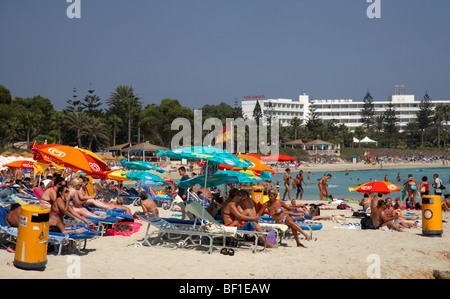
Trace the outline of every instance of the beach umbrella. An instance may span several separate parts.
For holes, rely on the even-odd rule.
[[[30,147],[33,150],[34,154],[33,158],[38,161],[54,162],[56,164],[76,170],[80,170],[94,178],[102,178],[105,176],[105,172],[110,170],[107,164],[100,159],[96,157],[96,155],[89,151],[69,146],[57,144],[51,144],[37,145],[36,142]]]
[[[152,173],[144,171],[138,171],[134,172],[129,172],[121,175],[128,179],[136,181],[145,180],[152,181],[159,184],[164,185],[170,184],[171,180],[166,178],[161,177]]]
[[[255,174],[259,176],[262,171],[266,171],[272,173],[273,176],[276,172],[269,166],[261,160],[261,159],[254,156],[249,155],[245,154],[238,154],[237,156],[242,159],[246,159],[252,163],[253,164],[246,169],[254,172]],[[244,169],[241,167],[234,167],[223,164],[220,164],[219,168],[222,170],[231,170],[240,171]]]
[[[16,168],[29,169],[33,169],[33,161],[25,160],[16,160],[18,161],[14,161],[7,164],[4,164],[3,167]]]
[[[273,155],[265,156],[260,159],[263,161],[268,161],[273,162],[277,161],[280,162],[290,161],[294,161],[298,160],[294,158],[286,155],[281,155],[275,154]]]
[[[104,178],[108,179],[120,181],[132,181],[132,180],[125,177],[124,175],[128,173],[127,171],[119,170],[112,170],[110,171],[105,173],[106,175],[106,177]]]
[[[151,163],[144,161],[127,161],[127,159],[121,159],[120,162],[121,165],[127,169],[134,170],[154,170],[158,172],[163,173],[166,171],[156,166]]]
[[[249,160],[240,158],[227,151],[214,147],[192,146],[194,147],[188,147],[170,150],[156,150],[157,155],[161,157],[165,156],[170,158],[179,160],[183,159],[187,159],[204,160],[207,162],[204,168],[204,176],[205,174],[204,185],[206,190],[208,179],[209,173],[208,169],[215,169],[215,167],[209,167],[208,163],[211,163],[217,165],[217,169],[220,163],[230,166],[237,167],[241,167],[245,170],[253,164]],[[202,209],[202,220],[204,213],[204,209]]]
[[[190,159],[203,160],[214,163],[219,164],[224,164],[230,166],[237,167],[241,167],[245,170],[253,164],[246,159],[242,159],[224,150],[217,148],[213,147],[193,146],[194,147],[189,147],[171,150],[156,150],[156,152],[159,157],[166,156],[170,158],[179,160],[184,159]]]
[[[385,181],[374,181],[372,182],[366,183],[355,188],[349,188],[349,191],[356,191],[362,193],[372,193],[370,192],[377,193],[388,194],[392,192],[396,192],[401,190],[399,187],[389,182]]]
[[[182,188],[188,188],[193,186],[196,184],[203,185],[207,187],[212,187],[224,184],[236,184],[253,183],[265,180],[258,176],[238,171],[228,171],[224,170],[217,172],[208,178],[204,175],[200,175],[188,180],[178,181],[177,184]]]

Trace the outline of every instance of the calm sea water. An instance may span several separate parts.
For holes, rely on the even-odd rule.
[[[319,200],[319,190],[317,185],[318,181],[326,173],[332,173],[332,178],[328,180],[328,190],[334,197],[347,199],[348,198],[358,200],[362,199],[362,194],[355,191],[349,192],[349,187],[353,188],[370,181],[370,179],[383,181],[387,173],[388,180],[402,189],[403,180],[408,178],[408,174],[412,174],[420,185],[423,176],[427,176],[430,187],[433,180],[433,174],[437,173],[441,179],[444,185],[449,185],[450,168],[425,168],[421,170],[417,168],[407,169],[384,169],[370,170],[350,171],[347,176],[345,171],[326,171],[325,173],[317,172],[311,172],[311,180],[307,179],[308,168],[303,169],[303,176],[307,185],[304,189],[303,200]],[[285,191],[283,177],[285,173],[278,173],[273,177],[273,182],[279,182],[280,186],[280,197],[282,197]],[[389,196],[393,198],[397,196],[402,196],[401,192],[392,192]],[[300,169],[291,170],[291,174],[294,179]],[[297,191],[291,188],[291,198],[295,197]],[[400,172],[401,180],[397,182],[397,174]],[[289,198],[286,193],[286,200]],[[420,203],[420,196],[417,198]],[[357,181],[359,178],[359,184]]]
[[[307,179],[308,168],[292,169],[290,174],[295,178],[300,169],[303,169],[303,176],[307,185],[304,189],[303,200],[319,200],[319,190],[317,185],[319,180],[326,173],[332,173],[332,178],[328,180],[328,189],[330,194],[337,198],[360,200],[364,196],[356,191],[349,192],[349,187],[353,188],[373,180],[384,180],[386,173],[388,176],[388,181],[402,188],[404,179],[408,179],[408,174],[412,174],[420,185],[423,176],[427,176],[430,187],[433,180],[433,174],[437,173],[442,180],[444,185],[450,186],[449,179],[450,173],[450,168],[427,168],[421,169],[417,168],[403,169],[382,169],[350,171],[348,175],[343,171],[332,171],[332,165],[330,165],[330,170],[325,172],[311,172],[310,180]],[[285,191],[283,177],[285,173],[278,173],[273,176],[274,188],[278,180],[280,187],[280,197],[281,199]],[[401,192],[393,192],[389,194],[390,197],[403,196]],[[295,198],[297,191],[291,188],[291,199]],[[397,182],[397,174],[400,172],[401,180]],[[152,187],[157,190],[163,189],[163,187],[156,186]],[[225,186],[217,186],[223,190],[225,190]],[[415,199],[420,203],[420,195]],[[450,192],[450,187],[449,188],[445,191]],[[287,193],[285,199],[288,200]]]

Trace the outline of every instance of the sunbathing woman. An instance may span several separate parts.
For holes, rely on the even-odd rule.
[[[72,230],[66,230],[63,220],[63,215],[68,215],[74,218],[86,223],[87,225],[91,225],[92,223],[84,218],[73,210],[68,203],[69,203],[69,189],[65,186],[60,186],[57,190],[57,196],[51,207],[51,211],[50,215],[49,226],[58,228],[63,234],[76,233],[80,233],[84,231],[84,229]]]
[[[47,187],[46,189],[42,195],[40,201],[41,204],[48,208],[50,208],[55,200],[56,200],[57,194],[56,192],[59,187],[65,184],[65,182],[63,178],[59,176],[57,177],[56,177],[52,185]],[[47,183],[50,184],[50,183],[51,182]]]
[[[260,216],[265,212],[270,215],[274,219],[277,224],[285,224],[291,228],[294,237],[296,241],[298,247],[305,247],[300,241],[298,237],[298,232],[302,233],[308,241],[312,238],[300,228],[297,223],[295,223],[290,214],[284,210],[294,210],[281,200],[277,199],[278,193],[276,189],[273,188],[268,191],[269,201],[265,202],[257,215]]]
[[[99,200],[94,197],[96,196],[90,196],[86,195],[86,193],[85,189],[87,185],[89,182],[89,178],[85,177],[80,177],[81,181],[82,179],[81,187],[77,192],[77,197],[74,197],[75,206],[77,207],[81,207],[83,205],[90,206],[94,206],[108,210],[117,209],[115,208],[125,209],[127,214],[132,215],[131,211],[128,207],[121,205],[110,203],[106,203]]]

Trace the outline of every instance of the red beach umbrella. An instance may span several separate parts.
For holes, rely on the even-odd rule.
[[[389,182],[383,181],[374,181],[372,182],[366,183],[355,188],[349,188],[349,191],[356,191],[362,193],[381,193],[385,195],[388,194],[392,192],[397,192],[402,190],[397,186]]]

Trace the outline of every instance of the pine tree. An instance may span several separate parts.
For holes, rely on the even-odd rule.
[[[391,101],[388,105],[388,107],[385,112],[384,125],[384,131],[386,135],[386,136],[389,140],[390,145],[392,145],[393,140],[395,145],[397,140],[396,135],[399,130],[399,124],[400,120],[397,114],[394,104],[393,105]]]
[[[430,97],[426,91],[425,95],[422,101],[420,102],[419,107],[419,111],[416,112],[417,122],[418,127],[421,133],[421,147],[423,147],[424,138],[425,132],[426,129],[430,127],[432,123],[433,109],[433,105],[431,101]]]
[[[261,107],[259,103],[259,101],[258,100],[254,108],[253,113],[253,118],[258,122],[260,122],[262,118],[263,114],[262,113]]]
[[[370,93],[368,89],[364,98],[364,102],[363,107],[361,111],[361,121],[367,130],[368,129],[374,124],[375,108],[374,110],[373,98]]]

